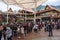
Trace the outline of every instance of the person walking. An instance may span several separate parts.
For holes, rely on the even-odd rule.
[[[53,36],[52,27],[50,22],[49,21],[48,26],[49,37]]]
[[[21,38],[24,38],[25,34],[24,33],[24,28],[25,27],[21,26]]]

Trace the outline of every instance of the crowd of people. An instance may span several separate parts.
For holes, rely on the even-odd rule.
[[[53,36],[53,34],[52,30],[55,28],[56,29],[60,29],[60,22],[59,21],[57,22],[46,21],[44,22],[36,22],[36,24],[32,23],[34,22],[29,22],[29,21],[25,23],[18,22],[17,24],[17,22],[13,23],[8,23],[10,24],[4,25],[0,24],[0,40],[1,40],[2,36],[4,37],[4,40],[12,40],[12,37],[19,36],[19,38],[25,38],[23,37],[32,32],[38,33],[40,30],[41,32],[41,30],[43,27],[45,32],[49,32],[49,36],[48,34],[49,38],[51,36]]]

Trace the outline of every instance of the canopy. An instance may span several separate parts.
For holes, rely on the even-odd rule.
[[[47,0],[0,0],[1,1],[2,1],[7,4],[10,5],[17,5],[24,8],[36,8],[37,7],[46,1]]]

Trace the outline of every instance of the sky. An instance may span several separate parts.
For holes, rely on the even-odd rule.
[[[48,5],[59,6],[60,6],[60,0],[49,0],[47,1],[41,5],[45,5],[43,6]]]
[[[7,11],[7,8],[10,9],[8,8],[12,8],[13,11],[18,11],[16,10],[23,9],[19,7],[14,5],[10,5],[7,7],[7,6],[4,2],[0,2],[0,11],[4,11],[3,12]]]
[[[42,4],[43,6],[48,5],[59,6],[60,4],[60,0],[49,0]],[[7,11],[7,5],[5,3],[1,2],[0,3],[0,10],[4,12],[5,11]],[[14,10],[16,10],[23,9],[17,6],[11,5],[9,5],[9,8],[12,8],[14,12]]]

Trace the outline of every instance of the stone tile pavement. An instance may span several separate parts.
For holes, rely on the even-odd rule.
[[[13,37],[13,40],[60,40],[60,30],[58,30],[54,29],[53,32],[53,37],[48,37],[48,32],[44,32],[44,29],[41,29],[43,30],[38,33],[35,33],[33,32],[29,34],[28,33],[26,37],[23,38],[25,39],[18,39],[17,37]],[[2,38],[2,40],[3,40],[3,39]]]
[[[60,40],[60,37],[38,37],[40,38],[30,39],[33,40]]]

